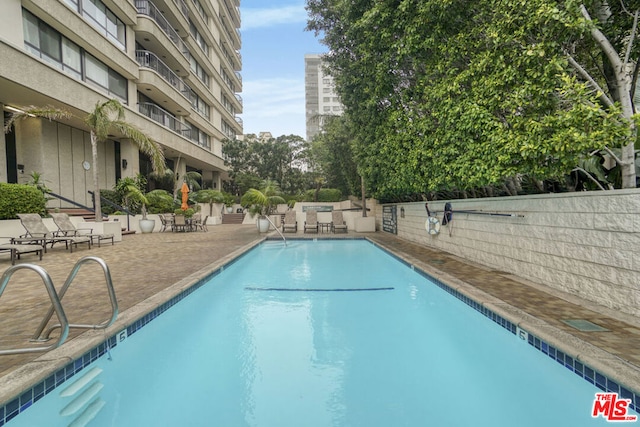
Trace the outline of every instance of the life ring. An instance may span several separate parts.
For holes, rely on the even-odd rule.
[[[425,228],[428,233],[428,234],[435,235],[439,234],[440,228],[440,224],[439,220],[435,217],[428,217],[428,218],[425,223]]]

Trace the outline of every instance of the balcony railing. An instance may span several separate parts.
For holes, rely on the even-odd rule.
[[[135,3],[138,13],[148,16],[156,22],[156,23],[176,46],[181,53],[188,59],[190,58],[190,53],[186,44],[154,4],[148,0],[135,0]]]
[[[153,52],[142,50],[136,50],[136,59],[140,66],[149,68],[155,71],[172,86],[181,93],[193,104],[194,94],[191,88],[185,83],[183,79],[176,74],[160,59]]]
[[[181,12],[188,21],[189,15],[189,13],[188,8],[184,1],[185,0],[174,0],[175,5],[179,8]]]
[[[171,113],[152,103],[138,103],[139,112],[160,124],[172,130],[177,133],[182,134],[189,129],[174,116]]]
[[[239,94],[235,94],[235,97],[237,100],[241,105],[243,104],[243,100],[241,96]]]
[[[238,124],[243,125],[243,121],[242,118],[241,118],[238,116],[233,117],[235,118],[235,120]]]

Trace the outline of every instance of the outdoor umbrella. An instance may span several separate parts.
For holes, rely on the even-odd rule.
[[[188,203],[187,205],[188,198],[189,188],[186,182],[185,181],[182,185],[181,189],[182,195],[182,202],[181,209],[184,210],[188,209]]]

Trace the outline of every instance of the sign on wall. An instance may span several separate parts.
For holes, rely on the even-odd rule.
[[[391,205],[389,206],[383,206],[382,228],[386,232],[397,234],[397,205]]]

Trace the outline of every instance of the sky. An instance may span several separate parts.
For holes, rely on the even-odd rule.
[[[243,66],[241,71],[243,84],[241,96],[243,100],[243,112],[240,116],[243,121],[244,133],[271,132],[274,137],[293,134],[306,138],[305,117],[304,66],[304,55],[324,53],[328,50],[315,36],[313,32],[305,31],[307,16],[305,9],[305,1],[295,0],[240,0],[240,7],[242,23],[241,30],[242,44],[241,51]]]

